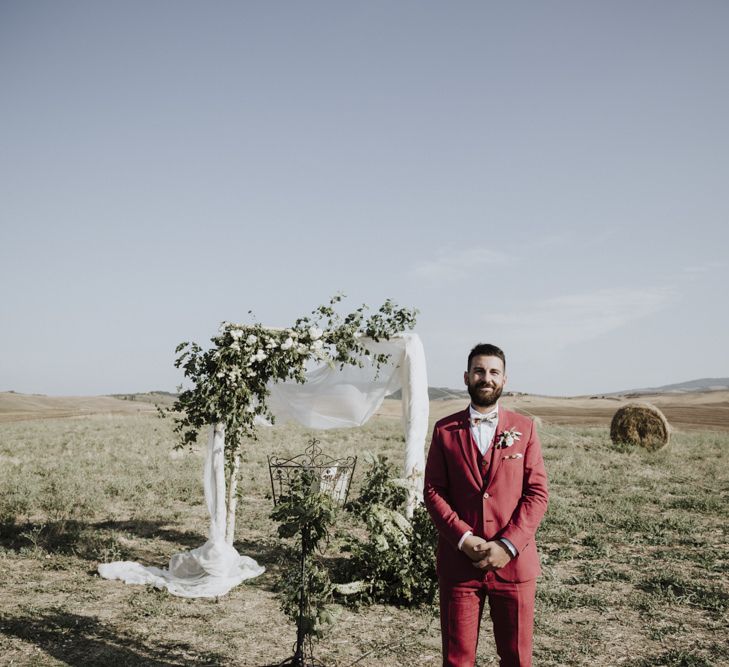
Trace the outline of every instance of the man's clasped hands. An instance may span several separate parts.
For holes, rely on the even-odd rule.
[[[473,566],[481,570],[488,571],[497,570],[503,567],[510,562],[512,556],[505,544],[499,540],[489,541],[474,535],[469,535],[463,542],[461,549],[473,562]]]

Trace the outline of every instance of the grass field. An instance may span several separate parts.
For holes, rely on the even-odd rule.
[[[311,433],[289,425],[262,433],[261,441],[248,445],[242,476],[244,494],[238,517],[236,548],[267,566],[267,572],[217,600],[185,600],[148,588],[102,580],[95,572],[99,562],[123,559],[164,566],[173,553],[200,545],[206,540],[207,519],[201,486],[202,450],[175,452],[170,423],[145,414],[0,423],[0,665],[273,665],[290,654],[296,631],[282,614],[273,588],[281,568],[276,559],[280,544],[270,514],[266,455],[302,452]],[[550,507],[538,535],[544,571],[538,586],[535,662],[537,666],[591,665],[636,667],[729,665],[729,588],[729,433],[694,431],[674,434],[670,447],[652,455],[630,447],[613,448],[606,428],[544,425],[540,428],[551,487]],[[326,665],[440,665],[440,640],[435,608],[407,609],[379,605],[355,610],[342,608],[332,633],[316,646],[316,654]],[[361,429],[318,433],[325,453],[340,455],[372,450],[400,463],[403,446],[398,420],[380,416]],[[478,665],[497,665],[490,629],[483,624]],[[346,528],[342,524],[327,552],[335,556]],[[356,481],[362,478],[364,463],[358,465]]]

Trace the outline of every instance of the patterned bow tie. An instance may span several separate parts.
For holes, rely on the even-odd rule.
[[[471,417],[470,419],[471,425],[476,426],[480,425],[483,422],[490,424],[496,424],[498,420],[498,411],[494,411],[480,417]]]

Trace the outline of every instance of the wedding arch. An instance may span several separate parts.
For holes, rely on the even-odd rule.
[[[409,515],[422,496],[425,442],[428,425],[428,387],[424,351],[419,336],[406,330],[414,328],[417,311],[396,306],[389,299],[371,316],[364,305],[343,317],[334,310],[343,297],[339,294],[287,329],[223,322],[209,349],[204,350],[196,343],[180,343],[175,365],[182,368],[192,387],[181,392],[173,407],[175,430],[180,438],[179,446],[195,442],[201,430],[207,428],[209,433],[203,474],[204,492],[210,519],[209,539],[199,548],[173,555],[166,570],[128,561],[100,564],[98,570],[102,577],[166,588],[173,594],[185,597],[212,597],[222,595],[246,579],[257,576],[265,570],[252,558],[239,554],[233,546],[238,483],[243,441],[256,438],[258,428],[292,420],[314,430],[362,426],[373,416],[387,395],[401,390],[405,456],[403,475],[408,489],[407,511]]]

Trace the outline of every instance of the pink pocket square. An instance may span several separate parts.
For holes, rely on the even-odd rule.
[[[516,454],[502,456],[504,460],[511,459],[519,459],[523,458],[523,454],[519,453],[514,453]]]

